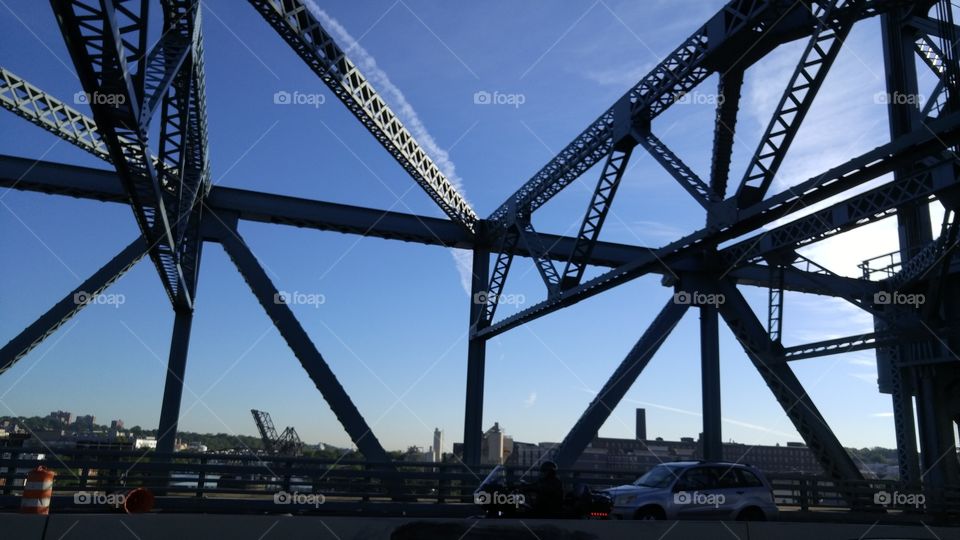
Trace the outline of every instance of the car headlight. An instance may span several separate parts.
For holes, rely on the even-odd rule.
[[[628,494],[624,495],[620,495],[616,497],[614,502],[616,506],[628,506],[633,503],[637,499],[636,495],[631,495]]]

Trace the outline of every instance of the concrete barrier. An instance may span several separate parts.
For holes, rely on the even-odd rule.
[[[48,517],[0,514],[0,538],[15,540],[180,540],[199,539],[278,540],[308,538],[312,540],[356,540],[379,539],[404,540],[530,540],[534,538],[565,540],[649,539],[676,540],[730,539],[735,540],[802,540],[904,539],[960,540],[960,528],[893,525],[776,522],[761,523],[691,521],[676,522],[511,520],[428,518],[376,518],[273,515],[161,514],[134,515],[114,514],[54,514]]]

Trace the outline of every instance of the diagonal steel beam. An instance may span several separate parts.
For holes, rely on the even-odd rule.
[[[484,300],[484,309],[480,316],[484,326],[489,325],[493,320],[513,259],[519,239],[519,234],[515,227],[511,227],[506,234],[501,237],[498,248],[497,260],[492,271]],[[482,300],[478,298],[473,301]]]
[[[720,281],[716,287],[725,300],[718,307],[721,315],[747,354],[753,364],[809,448],[816,457],[829,477],[838,480],[862,480],[863,476],[832,431],[789,365],[773,360],[782,355],[782,347],[771,342],[763,326],[736,287],[725,281]]]
[[[249,0],[251,4],[375,137],[452,220],[474,233],[478,217],[469,204],[397,117],[356,66],[350,60],[305,4],[299,0]]]
[[[818,24],[808,43],[752,159],[736,194],[739,208],[743,208],[763,200],[800,127],[854,23],[852,18],[836,20],[834,12],[845,0],[817,1],[814,13]],[[859,0],[853,0],[846,3],[855,4]]]
[[[609,155],[582,222],[573,251],[564,269],[561,285],[562,289],[568,289],[579,284],[588,264],[609,210],[626,169],[632,152],[632,147],[628,147],[622,150],[615,150]]]
[[[516,226],[519,235],[522,242],[525,246],[533,259],[540,274],[548,290],[548,297],[553,295],[559,290],[561,278],[551,259],[547,256],[548,248],[544,245],[540,236],[534,229],[531,223],[528,221]]]
[[[709,211],[718,199],[713,192],[713,190],[659,139],[653,133],[647,133],[641,138],[640,143],[651,155],[657,162],[661,164],[674,179],[704,208]]]
[[[147,246],[143,238],[139,237],[82,283],[58,302],[34,322],[7,343],[0,351],[0,376],[88,304],[95,300],[99,295],[139,261],[147,253]]]
[[[720,75],[718,86],[718,100],[716,113],[711,162],[710,187],[713,193],[721,199],[725,198],[727,187],[735,139],[735,133],[743,83],[743,69],[736,68]]]
[[[588,406],[586,410],[566,436],[554,455],[554,460],[560,469],[570,469],[576,461],[646,366],[690,306],[686,304],[677,303],[672,299],[666,303],[657,316]]]
[[[218,224],[215,236],[237,268],[272,321],[355,444],[367,460],[380,463],[388,463],[390,458],[325,360],[315,346],[250,249],[239,235],[234,218],[218,215],[214,221]]]

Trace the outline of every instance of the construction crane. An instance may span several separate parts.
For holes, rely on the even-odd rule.
[[[258,429],[263,442],[265,451],[270,455],[281,455],[298,456],[302,455],[303,449],[303,443],[294,427],[290,426],[286,427],[281,434],[278,435],[271,418],[268,412],[252,409],[251,412]]]

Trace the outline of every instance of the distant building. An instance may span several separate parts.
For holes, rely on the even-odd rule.
[[[442,433],[439,428],[435,428],[433,439],[433,446],[431,447],[432,453],[432,461],[436,463],[442,462],[443,454],[442,450],[443,444],[443,437]]]
[[[72,417],[72,413],[67,411],[52,411],[47,418],[51,420],[55,421],[60,428],[65,428],[70,425]]]
[[[645,409],[641,408],[636,408],[636,440],[646,440],[647,437]]]
[[[503,464],[507,461],[513,449],[513,439],[505,434],[496,421],[493,426],[483,434],[481,445],[481,464]]]
[[[91,415],[83,415],[81,416],[77,416],[73,424],[73,429],[76,431],[93,431],[95,427],[95,416]]]

